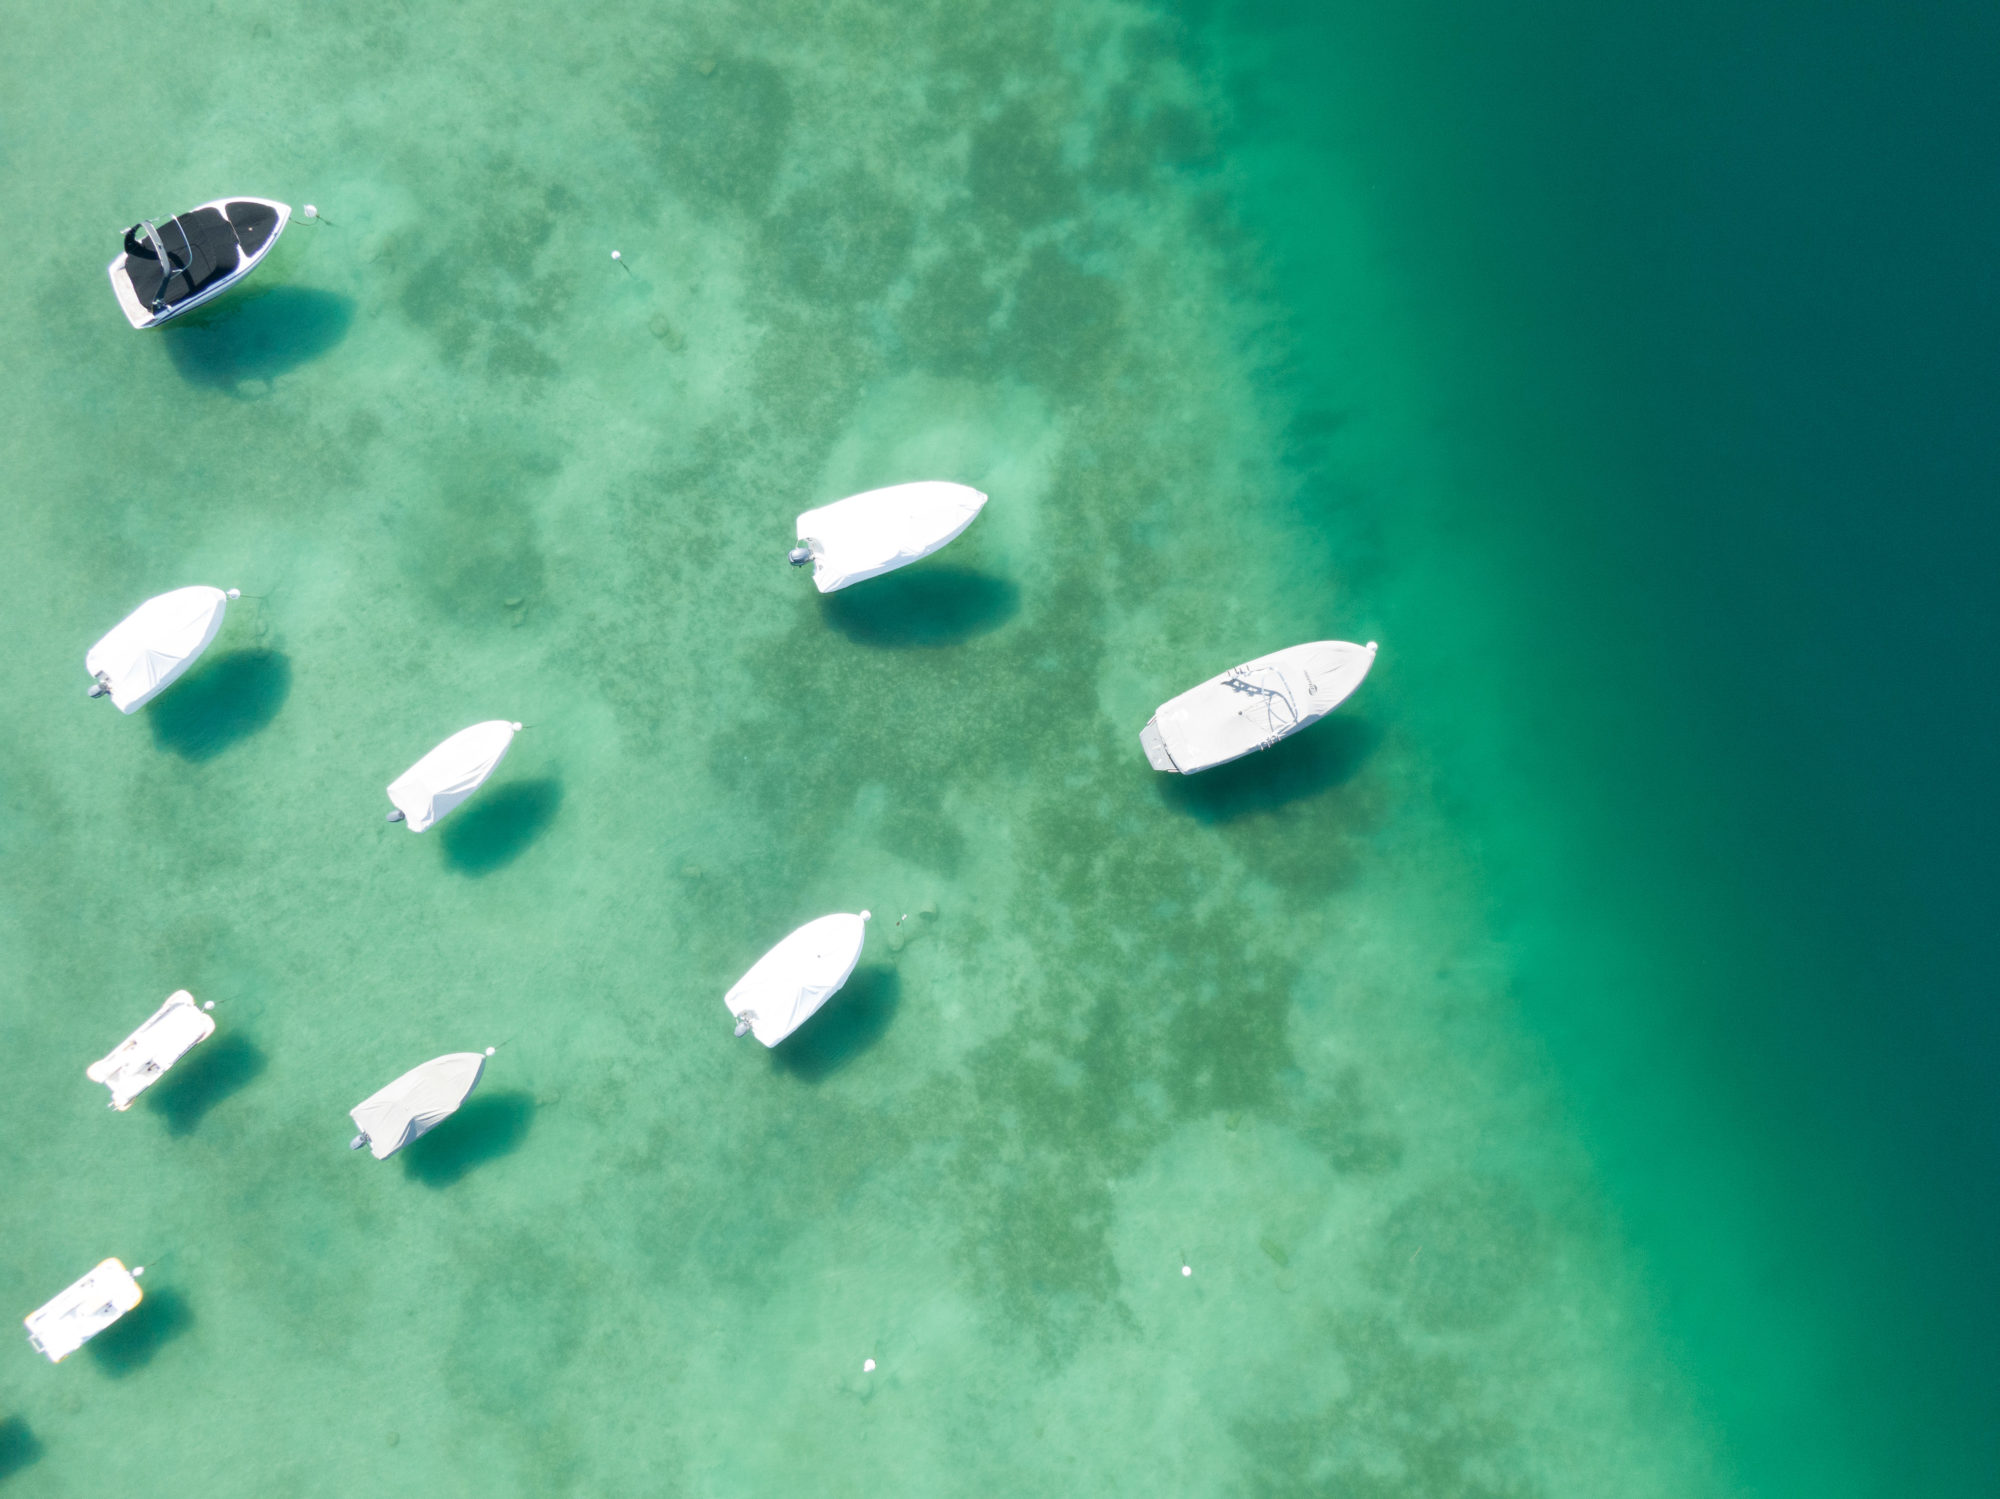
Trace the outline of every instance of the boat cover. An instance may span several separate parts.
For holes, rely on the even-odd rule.
[[[748,1020],[755,1038],[772,1048],[794,1031],[843,986],[853,970],[862,949],[869,912],[857,914],[842,913],[823,916],[795,930],[760,959],[725,996],[725,1005],[739,1021]]]
[[[498,767],[521,724],[495,719],[473,725],[445,739],[387,787],[387,793],[393,804],[404,812],[411,832],[425,831],[471,795]]]
[[[135,327],[150,327],[210,298],[255,266],[282,232],[291,214],[288,206],[278,201],[252,198],[216,200],[154,225],[158,244],[141,223],[126,231],[121,252],[107,268],[122,308]]]
[[[1141,732],[1141,743],[1155,769],[1191,774],[1268,747],[1308,726],[1349,696],[1367,675],[1378,647],[1324,640],[1295,646],[1250,661],[1183,693],[1163,704]]]
[[[349,1113],[377,1159],[384,1159],[423,1135],[457,1111],[480,1078],[487,1057],[477,1052],[447,1054],[415,1067],[354,1107]]]
[[[85,1070],[88,1078],[111,1089],[111,1107],[122,1112],[194,1046],[214,1033],[215,1021],[197,1005],[189,992],[183,989],[170,996],[156,1012],[111,1053]]]
[[[925,480],[867,491],[803,513],[797,519],[797,537],[813,554],[815,584],[823,594],[893,570],[936,552],[964,531],[987,501],[987,495],[963,484]]]
[[[32,1346],[57,1363],[140,1304],[144,1296],[134,1276],[116,1257],[107,1259],[23,1320]]]
[[[155,697],[187,670],[213,640],[223,621],[227,604],[236,593],[205,586],[190,586],[148,599],[99,640],[86,655],[86,671],[94,678],[102,674],[108,684],[112,701],[123,713],[130,714]]]

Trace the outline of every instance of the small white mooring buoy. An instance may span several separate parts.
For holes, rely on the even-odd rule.
[[[490,1057],[496,1054],[496,1047],[489,1046],[485,1051],[485,1055]]]
[[[204,1002],[202,1007],[204,1011],[212,1011],[215,1007],[215,1002],[213,1000]]]
[[[622,256],[620,251],[615,249],[610,252],[610,258],[614,261],[622,261]]]
[[[229,600],[234,601],[240,599],[242,595],[240,589],[232,588],[226,591],[226,596]]]
[[[1181,1268],[1181,1273],[1184,1278],[1192,1277],[1193,1272],[1191,1266],[1184,1258]]]
[[[863,1368],[863,1373],[872,1373],[876,1368],[876,1362],[872,1357],[864,1359]]]
[[[318,217],[318,211],[316,205],[309,203],[304,205],[303,210],[303,217],[309,221]]]

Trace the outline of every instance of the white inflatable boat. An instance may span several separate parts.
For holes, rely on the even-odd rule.
[[[129,1272],[116,1257],[107,1259],[23,1320],[32,1346],[56,1364],[139,1305],[144,1298],[136,1278],[144,1273],[143,1265]]]
[[[193,1047],[214,1033],[215,1020],[196,1004],[190,992],[182,990],[171,995],[156,1012],[111,1053],[85,1070],[90,1081],[106,1085],[111,1092],[110,1107],[122,1112]]]

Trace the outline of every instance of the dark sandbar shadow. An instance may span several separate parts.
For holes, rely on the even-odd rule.
[[[345,338],[353,317],[354,301],[346,296],[312,288],[280,286],[258,294],[232,293],[192,315],[192,321],[176,320],[160,329],[176,371],[192,383],[232,390],[245,381],[269,381],[329,352]]]
[[[441,825],[439,835],[446,864],[463,873],[476,876],[489,873],[515,860],[545,831],[557,815],[563,796],[561,782],[551,777],[510,783],[484,793]]]
[[[437,1190],[456,1183],[477,1167],[515,1151],[527,1136],[537,1107],[531,1095],[524,1092],[510,1091],[476,1096],[441,1124],[399,1152],[407,1177]]]
[[[1010,580],[964,568],[919,565],[876,577],[819,598],[824,621],[860,645],[895,648],[933,648],[953,645],[1001,627],[1019,611],[1019,588]]]
[[[1157,773],[1162,795],[1170,807],[1208,823],[1226,823],[1253,813],[1275,811],[1343,784],[1357,773],[1380,742],[1382,731],[1365,718],[1335,713],[1277,745],[1215,768],[1187,776]]]
[[[242,1034],[231,1032],[202,1044],[146,1093],[149,1109],[165,1118],[169,1133],[176,1136],[190,1134],[214,1107],[245,1087],[264,1071],[269,1062],[264,1052]]]
[[[200,662],[184,678],[172,685],[146,709],[156,743],[188,761],[205,761],[261,730],[273,720],[290,694],[292,673],[288,656],[268,648],[232,651]]]
[[[139,1306],[85,1346],[96,1365],[114,1378],[122,1378],[148,1365],[162,1347],[184,1334],[194,1324],[193,1312],[183,1297],[171,1289],[146,1290]]]
[[[889,966],[873,966],[856,970],[844,987],[801,1027],[771,1051],[773,1069],[816,1083],[845,1067],[875,1045],[887,1031],[901,1003],[900,973]]]

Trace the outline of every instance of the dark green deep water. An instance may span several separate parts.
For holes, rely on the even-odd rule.
[[[2000,1472],[2000,1307],[1989,1286],[2000,1240],[2000,1027],[1993,1010],[1995,696],[1988,680],[2000,626],[2000,303],[1997,298],[2000,18],[1978,6],[1528,6],[1229,7],[1216,29],[1240,106],[1232,146],[1254,165],[1253,209],[1295,321],[1292,377],[1337,419],[1371,404],[1349,368],[1358,329],[1425,390],[1411,478],[1378,490],[1382,538],[1423,557],[1396,624],[1426,636],[1468,699],[1498,691],[1498,732],[1458,729],[1467,818],[1483,828],[1499,925],[1515,939],[1524,1019],[1548,1042],[1620,1213],[1662,1296],[1662,1321],[1745,1485],[1758,1493],[1984,1494]],[[1319,512],[1352,504],[1353,472],[1325,461]],[[1342,272],[1356,252],[1382,267],[1394,301]]]
[[[1990,972],[1996,623],[2000,21],[1968,8],[979,4],[281,5],[245,2],[24,12],[0,58],[0,205],[17,247],[0,316],[0,579],[13,641],[0,663],[0,1303],[20,1315],[108,1253],[154,1264],[141,1311],[63,1366],[0,1356],[0,1495],[1208,1494],[1237,1496],[1976,1495],[2000,1472],[2000,1114]],[[1161,698],[1237,659],[1323,635],[1383,641],[1377,672],[1341,717],[1250,763],[1169,785],[1145,768],[1135,731]],[[132,335],[103,285],[118,228],[228,190],[319,204],[251,284],[188,327]],[[781,564],[796,511],[859,488],[928,475],[977,483],[993,503],[944,558],[824,601]],[[246,590],[198,672],[131,720],[83,700],[82,650],[140,597],[197,580]],[[777,1054],[731,1041],[720,993],[792,924],[864,905],[881,915],[849,990]],[[395,1163],[349,1156],[345,1108],[416,1059],[501,1044],[468,1109]],[[446,731],[502,714],[533,725],[480,799],[421,840],[381,823],[382,785]],[[180,985],[216,1002],[220,1033],[129,1115],[107,1113],[81,1070]]]

